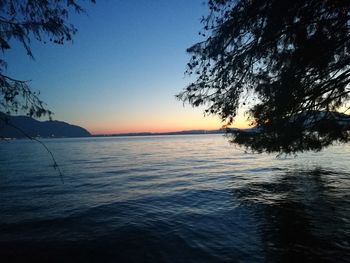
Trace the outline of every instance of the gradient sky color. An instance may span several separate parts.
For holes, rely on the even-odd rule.
[[[116,0],[98,0],[96,5],[83,2],[87,15],[73,15],[70,20],[79,30],[73,42],[62,45],[44,44],[33,41],[32,46],[35,60],[30,59],[22,47],[14,43],[12,49],[3,55],[8,62],[8,74],[19,79],[30,80],[34,90],[40,90],[42,98],[55,113],[54,118],[86,127],[93,134],[106,133],[116,133],[149,131],[153,132],[195,129],[217,129],[223,125],[217,116],[203,117],[203,108],[193,108],[175,99],[175,95],[179,92],[192,80],[184,74],[189,57],[185,49],[201,39],[197,32],[201,29],[200,18],[208,12],[204,0],[130,0],[126,1]],[[247,127],[243,117],[239,117],[234,125],[236,127]]]

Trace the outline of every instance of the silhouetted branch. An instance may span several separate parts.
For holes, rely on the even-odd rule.
[[[85,11],[80,4],[84,0],[48,0],[44,1],[40,0],[23,1],[19,0],[4,0],[0,2],[0,49],[3,53],[11,48],[13,43],[17,42],[26,50],[27,54],[30,58],[35,59],[31,49],[31,44],[32,40],[36,40],[40,42],[50,42],[61,45],[72,40],[73,37],[77,30],[68,20],[69,16],[72,12],[80,13]],[[46,114],[50,117],[51,113],[39,98],[39,94],[32,91],[27,81],[22,81],[2,74],[6,69],[6,60],[0,60],[0,110],[9,113],[13,113],[20,110],[32,117],[39,117]],[[87,1],[95,3],[95,0],[87,0]]]
[[[233,142],[259,152],[265,151],[291,153],[306,150],[319,150],[335,141],[346,142],[350,139],[348,131],[338,123],[339,118],[350,119],[345,115],[320,119],[326,112],[329,117],[341,110],[350,100],[349,86],[350,82],[350,2],[329,0],[299,0],[270,0],[266,1],[256,0],[208,0],[209,15],[202,19],[203,31],[199,34],[206,38],[186,50],[192,55],[185,73],[195,75],[195,81],[189,84],[176,98],[195,106],[206,106],[205,114],[218,115],[227,126],[232,124],[238,112],[243,107],[258,132],[236,132]],[[252,95],[249,99],[246,94]]]

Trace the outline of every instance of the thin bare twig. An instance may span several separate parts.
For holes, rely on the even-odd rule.
[[[5,118],[0,117],[0,120],[4,122],[5,124],[17,130],[23,134],[24,136],[33,141],[35,141],[42,145],[42,146],[49,154],[53,162],[53,165],[54,169],[58,171],[62,184],[64,184],[63,174],[53,154],[47,146],[41,141],[36,138],[33,137],[28,134],[22,129],[11,123]]]

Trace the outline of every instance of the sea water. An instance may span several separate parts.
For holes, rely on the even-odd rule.
[[[28,140],[0,141],[0,262],[7,262],[178,262],[350,262],[350,147],[342,145],[331,147],[319,153],[303,153],[295,157],[285,156],[250,154],[228,143],[228,139],[221,135],[179,135],[171,136],[84,138],[42,140],[54,156],[63,175],[63,183],[48,154],[40,144]]]

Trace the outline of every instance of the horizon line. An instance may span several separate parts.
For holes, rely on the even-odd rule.
[[[132,132],[112,133],[91,133],[92,136],[123,136],[132,135],[165,135],[170,134],[168,135],[175,134],[179,134],[183,133],[186,134],[194,133],[192,134],[198,133],[202,134],[213,133],[217,132],[218,133],[227,131],[225,130],[245,129],[247,128],[222,127],[224,128],[214,129],[200,129],[180,130],[173,131],[155,132],[148,131],[138,132]]]

